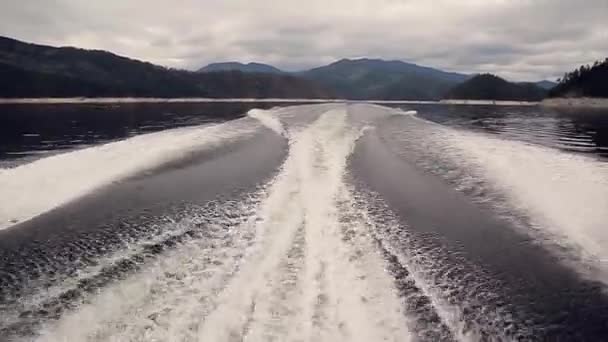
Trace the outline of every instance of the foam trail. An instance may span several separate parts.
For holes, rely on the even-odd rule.
[[[565,240],[579,247],[583,258],[595,262],[599,261],[608,277],[608,232],[605,228],[608,221],[608,164],[596,161],[590,158],[515,141],[497,139],[478,134],[470,134],[462,132],[452,132],[445,135],[448,143],[458,150],[460,155],[488,180],[509,197],[513,206],[520,211],[528,212],[537,227],[557,239],[558,243]]]
[[[120,180],[134,174],[186,156],[199,150],[212,147],[239,136],[253,134],[259,126],[239,120],[222,124],[175,129],[137,136],[124,140],[53,156],[11,169],[0,169],[0,192],[2,196],[0,204],[0,229],[6,228],[16,223],[29,219],[84,195],[96,189]]]
[[[223,341],[233,338],[255,341],[272,339],[285,340],[378,340],[407,338],[408,334],[403,331],[399,307],[390,304],[399,302],[391,296],[390,282],[381,283],[383,291],[372,291],[375,287],[369,283],[375,277],[361,277],[349,262],[340,234],[335,201],[340,192],[346,160],[357,136],[345,127],[345,110],[334,110],[326,113],[309,127],[300,132],[293,132],[289,156],[278,179],[272,186],[261,216],[259,252],[251,258],[226,291],[221,294],[218,309],[207,318],[199,333],[199,340]],[[367,295],[370,300],[367,304],[361,298]],[[360,286],[362,278],[369,282]]]
[[[413,312],[406,312],[412,322],[412,326],[419,329],[416,336],[425,336],[428,341],[442,340],[475,341],[484,340],[482,336],[492,336],[493,340],[500,341],[513,340],[506,328],[512,326],[511,315],[504,307],[497,307],[485,312],[480,312],[477,308],[485,302],[497,302],[501,300],[496,294],[480,289],[497,287],[495,281],[485,276],[480,268],[457,254],[453,254],[443,248],[440,240],[430,236],[423,237],[412,234],[412,230],[401,222],[379,195],[365,190],[358,193],[355,199],[365,221],[370,228],[371,233],[377,241],[389,260],[404,268],[405,278],[399,279],[407,290],[402,296],[407,307],[414,308]],[[528,331],[517,331],[525,337]]]
[[[445,127],[417,118],[414,126],[426,126],[409,130],[426,161],[422,161],[423,166],[455,182],[458,189],[476,195],[480,202],[493,205],[502,215],[520,225],[521,217],[525,217],[524,227],[529,229],[525,231],[571,261],[584,262],[586,267],[575,267],[592,278],[608,283],[608,232],[605,227],[608,216],[608,164],[590,157],[523,142],[503,139],[481,133],[463,131]],[[436,165],[438,160],[448,168],[441,170]],[[424,131],[424,136],[417,137],[417,131]]]
[[[48,322],[39,333],[39,341],[78,341],[195,340],[197,324],[217,305],[213,299],[224,288],[231,277],[238,269],[240,260],[245,256],[254,236],[255,218],[253,214],[259,198],[265,194],[262,189],[250,196],[250,200],[239,204],[230,204],[217,208],[213,212],[201,211],[198,216],[190,218],[179,224],[188,225],[193,229],[202,228],[201,234],[183,243],[176,249],[165,253],[141,272],[105,288],[83,300],[77,309],[64,315],[56,322]]]
[[[314,340],[326,341],[345,340],[355,341],[410,340],[412,336],[406,328],[406,320],[390,276],[384,270],[384,261],[375,248],[364,221],[357,217],[351,193],[346,187],[344,177],[347,159],[361,130],[350,126],[346,109],[327,111],[308,126],[301,126],[289,132],[290,148],[288,156],[279,173],[256,197],[263,198],[254,208],[250,207],[238,211],[239,223],[227,225],[220,220],[209,228],[212,234],[191,241],[164,255],[153,265],[87,299],[83,305],[42,330],[41,339],[47,341],[84,340],[98,341],[167,340],[194,341],[259,341],[274,340],[291,341]]]

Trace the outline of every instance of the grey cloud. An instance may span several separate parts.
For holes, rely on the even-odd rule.
[[[278,1],[270,0],[175,0],[170,2],[162,0],[113,0],[97,1],[65,0],[5,0],[0,3],[0,33],[23,40],[58,45],[70,45],[103,49],[173,67],[196,69],[209,62],[229,60],[266,62],[290,70],[312,67],[345,57],[374,57],[403,60],[460,72],[495,72],[506,77],[519,80],[531,80],[556,77],[578,65],[608,56],[608,0],[468,0],[308,0],[304,2],[293,0]]]

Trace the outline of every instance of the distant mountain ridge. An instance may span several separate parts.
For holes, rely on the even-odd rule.
[[[333,92],[310,81],[289,75],[262,73],[253,74],[236,71],[224,71],[209,73],[200,73],[172,69],[116,55],[106,51],[81,49],[70,47],[59,48],[22,42],[11,38],[0,37],[0,97],[190,97],[233,98],[324,98],[336,97]]]
[[[476,98],[487,96],[488,91],[499,89],[495,94],[508,97],[519,96],[536,98],[547,91],[539,92],[537,85],[525,83],[519,84],[503,81],[480,82],[490,88],[485,90],[473,82],[473,90],[463,91],[472,86],[466,82],[476,77],[465,74],[445,71],[396,60],[389,61],[369,58],[353,59],[343,59],[327,65],[300,72],[285,72],[268,64],[231,62],[210,64],[196,72],[172,69],[98,50],[88,50],[71,47],[54,47],[27,43],[0,36],[0,97],[172,97],[251,98],[335,98],[362,100],[438,100],[456,95]],[[542,81],[537,84],[547,89],[551,86],[551,82]]]
[[[401,61],[387,61],[379,59],[361,58],[363,59],[343,59],[328,65],[297,73],[298,76],[314,81],[334,90],[339,96],[350,99],[368,99],[389,100],[404,99],[433,100],[440,99],[450,88],[467,79],[468,75],[443,71],[429,67],[425,67]]]
[[[522,100],[537,101],[546,96],[548,90],[553,88],[557,83],[545,80],[534,83],[525,82],[515,83],[507,81],[491,75],[470,75],[452,72],[448,72],[433,68],[396,60],[387,60],[367,58],[358,59],[342,59],[327,65],[299,72],[293,72],[292,74],[315,82],[333,90],[340,98],[364,100],[372,99],[379,100],[437,100],[445,98],[478,99],[513,100]],[[259,72],[260,69],[250,68],[241,63],[220,63],[210,65],[202,69],[209,70],[215,70],[217,64],[220,68],[237,68],[241,71],[248,72]],[[252,64],[265,66],[271,70],[280,70],[269,65],[257,63]],[[465,82],[472,79],[476,79],[471,83]]]
[[[245,64],[238,62],[223,62],[221,63],[212,63],[204,67],[199,69],[198,72],[207,72],[230,71],[239,71],[249,73],[271,73],[280,74],[285,72],[273,66],[266,64],[253,62]]]
[[[345,58],[328,65],[311,69],[304,72],[315,72],[324,71],[328,69],[343,68],[363,68],[378,71],[401,73],[406,72],[421,73],[434,75],[444,79],[455,81],[462,81],[468,78],[469,76],[465,74],[452,72],[448,72],[433,68],[419,65],[398,60],[386,60],[375,58],[365,58],[351,59]]]
[[[541,80],[543,81],[535,82],[534,84],[539,87],[544,89],[549,90],[555,87],[558,83],[556,82],[551,81],[547,80]]]
[[[362,58],[360,59],[343,59],[327,65],[303,71],[291,72],[291,75],[307,79],[333,90],[340,98],[365,100],[370,99],[388,100],[411,99],[438,100],[453,86],[471,77],[464,74],[449,72],[396,60],[387,61],[380,59]],[[201,68],[198,72],[212,72],[224,70],[236,70],[248,73],[288,73],[270,65],[261,63],[252,63],[227,62],[223,63],[213,63]]]
[[[480,74],[456,86],[447,93],[446,98],[451,99],[486,100],[526,101],[541,101],[547,94],[547,90],[537,86],[533,83],[517,83],[509,82],[501,78],[491,74]]]

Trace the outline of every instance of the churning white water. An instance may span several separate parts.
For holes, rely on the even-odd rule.
[[[495,136],[450,128],[415,117],[410,117],[404,131],[394,133],[398,140],[404,141],[410,154],[417,156],[419,165],[455,183],[456,189],[475,194],[480,203],[492,206],[509,219],[520,220],[523,216],[527,222],[523,230],[538,242],[552,249],[568,262],[574,262],[576,269],[595,279],[608,283],[608,232],[605,228],[608,217],[608,163],[591,157],[524,142],[505,139]]]
[[[14,224],[31,218],[84,195],[94,190],[134,174],[189,155],[194,152],[213,147],[240,136],[246,136],[253,133],[260,127],[250,120],[239,120],[221,124],[175,129],[136,136],[128,139],[44,158],[15,168],[0,169],[0,229],[6,228]]]
[[[7,198],[0,209],[0,220],[28,219],[107,184],[192,153],[261,131],[288,139],[288,154],[272,180],[236,198],[204,207],[191,206],[185,218],[165,221],[161,235],[139,240],[79,271],[76,276],[38,291],[37,295],[21,299],[22,311],[33,312],[44,302],[76,288],[80,282],[97,277],[103,270],[142,253],[147,247],[194,230],[198,232],[147,259],[140,268],[87,293],[55,319],[45,320],[27,340],[54,341],[400,341],[417,340],[474,341],[489,336],[497,340],[508,340],[519,333],[509,305],[482,307],[485,302],[509,302],[492,291],[501,287],[478,263],[441,245],[441,234],[409,234],[409,228],[376,193],[359,190],[348,167],[359,138],[382,119],[407,120],[408,131],[400,131],[410,162],[423,155],[429,169],[444,162],[452,166],[442,175],[462,188],[477,186],[479,182],[504,196],[502,204],[527,215],[537,228],[555,240],[579,247],[588,259],[607,257],[607,236],[601,226],[606,220],[608,173],[604,165],[593,160],[537,146],[492,138],[484,135],[453,130],[417,119],[414,112],[401,112],[379,106],[328,104],[248,112],[250,117],[225,124],[160,132],[44,159],[13,169],[0,171],[0,188],[15,195],[13,204]],[[1,320],[4,325],[21,323],[18,312]],[[46,189],[45,196],[30,198],[35,189]],[[113,171],[100,166],[110,163],[118,165]]]
[[[73,311],[43,329],[41,339],[47,341],[111,340],[116,341],[183,340],[194,341],[271,340],[290,341],[313,340],[333,341],[338,340],[365,341],[390,340],[401,341],[410,339],[405,317],[390,278],[384,270],[382,257],[375,250],[364,221],[348,219],[348,212],[354,210],[351,194],[344,181],[346,163],[361,130],[349,124],[345,108],[326,111],[309,126],[289,132],[291,150],[279,173],[266,187],[251,197],[258,199],[239,211],[240,219],[233,223],[217,222],[217,234],[210,239],[193,240],[164,255],[153,265],[123,281],[108,287]],[[278,120],[267,113],[254,114],[277,132],[284,131]]]

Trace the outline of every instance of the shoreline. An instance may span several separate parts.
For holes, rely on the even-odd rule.
[[[67,98],[0,98],[0,105],[5,104],[125,104],[148,103],[343,103],[347,102],[358,103],[389,104],[420,104],[469,105],[485,105],[508,106],[535,106],[540,102],[510,101],[474,100],[441,100],[437,101],[421,100],[360,100],[338,99],[309,99],[261,98],[155,98],[117,97],[97,98],[75,97]]]
[[[497,100],[483,100],[461,99],[445,99],[438,102],[444,104],[467,105],[485,105],[508,106],[536,106],[541,102],[523,101]]]
[[[587,108],[608,109],[608,98],[589,98],[586,97],[582,98],[551,98],[543,100],[541,103],[542,106],[553,108]]]
[[[336,102],[342,102],[346,100],[332,99],[293,99],[271,98],[167,98],[141,97],[101,97],[97,98],[79,97],[69,97],[65,98],[0,98],[0,104],[93,104],[150,103],[209,103],[218,102],[222,103],[253,102],[280,102],[293,103],[302,102],[313,103]]]

